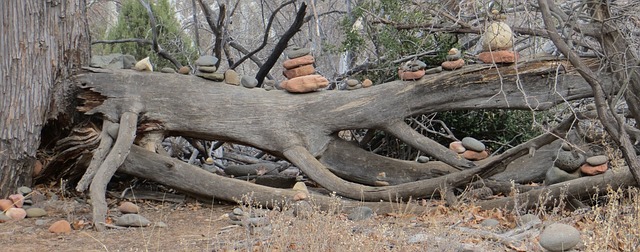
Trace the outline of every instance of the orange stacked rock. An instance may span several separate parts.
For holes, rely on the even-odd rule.
[[[478,59],[485,63],[513,63],[517,61],[519,57],[518,53],[512,50],[513,44],[513,33],[509,26],[503,21],[506,19],[504,15],[500,15],[497,10],[493,10],[494,20],[486,29],[482,40],[483,52],[478,55]]]
[[[442,69],[447,70],[455,70],[461,68],[465,65],[465,61],[462,57],[461,52],[456,48],[451,48],[448,53],[446,57],[447,61],[443,62],[441,65]]]
[[[489,154],[486,150],[486,146],[481,142],[471,137],[464,137],[461,142],[454,142],[450,144],[450,148],[458,153],[461,153],[464,158],[468,160],[475,161],[483,160],[489,156]]]
[[[398,70],[398,74],[401,80],[407,81],[411,81],[420,79],[421,78],[425,75],[425,71],[426,65],[425,63],[419,60],[413,60],[406,63],[401,67]]]
[[[307,48],[294,48],[286,53],[288,58],[290,58],[283,63],[284,69],[283,74],[288,80],[283,81],[280,85],[281,88],[293,93],[303,93],[312,92],[328,86],[328,80],[320,75],[316,75],[314,65],[315,61],[314,57],[310,54],[310,50]]]

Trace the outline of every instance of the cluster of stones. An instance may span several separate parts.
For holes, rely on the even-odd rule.
[[[462,57],[461,52],[456,48],[451,48],[448,52],[446,59],[448,60],[442,63],[441,64],[442,69],[447,70],[455,70],[461,68],[465,65],[465,61]]]
[[[293,93],[306,93],[315,91],[321,88],[327,87],[329,83],[327,79],[320,75],[314,74],[316,73],[314,65],[315,61],[308,48],[294,48],[286,52],[288,59],[283,63],[284,69],[283,74],[287,79],[280,84],[280,88]]]
[[[426,65],[425,63],[419,60],[413,60],[408,62],[401,66],[398,70],[398,74],[401,80],[408,81],[417,80],[421,78],[425,75],[425,71]]]
[[[20,220],[26,218],[36,218],[45,216],[48,214],[44,209],[34,206],[34,201],[39,202],[43,201],[44,196],[38,192],[34,192],[28,187],[18,187],[16,194],[9,195],[7,199],[0,199],[0,219],[0,223],[11,220]]]
[[[494,20],[486,29],[482,42],[483,52],[478,55],[479,60],[485,63],[515,63],[519,57],[518,53],[512,50],[513,44],[513,33],[509,26],[503,21],[507,18],[503,15],[500,15],[497,10],[493,10]]]
[[[548,185],[554,184],[570,180],[576,179],[582,176],[592,176],[604,173],[609,169],[608,164],[609,160],[607,156],[601,155],[597,155],[587,158],[583,155],[573,150],[570,145],[564,143],[562,146],[562,150],[558,153],[554,162],[554,166],[547,170],[545,182]]]
[[[372,86],[372,81],[368,79],[364,79],[361,83],[359,80],[355,79],[347,79],[345,82],[346,86],[346,90],[353,90],[363,88],[367,88]]]
[[[219,60],[215,56],[207,55],[203,55],[198,58],[195,62],[196,69],[195,74],[197,76],[206,79],[219,82],[224,80],[224,74],[215,72],[217,69],[215,65]]]
[[[484,144],[478,140],[471,137],[466,137],[459,141],[455,141],[450,143],[449,148],[460,155],[464,158],[471,161],[477,161],[482,160],[488,157],[489,155]]]

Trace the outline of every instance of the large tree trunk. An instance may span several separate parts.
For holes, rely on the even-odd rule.
[[[36,162],[36,152],[41,142],[41,132],[47,119],[56,119],[69,108],[64,100],[68,85],[67,78],[72,75],[73,70],[89,61],[89,36],[85,12],[85,0],[46,1],[38,0],[7,0],[0,3],[1,20],[0,31],[0,159],[0,198],[14,192],[17,187],[31,184],[33,168]]]

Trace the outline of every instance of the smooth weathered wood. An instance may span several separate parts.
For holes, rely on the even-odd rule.
[[[133,146],[130,153],[118,171],[135,176],[153,180],[181,191],[207,199],[214,200],[222,200],[234,202],[241,202],[245,196],[250,198],[253,204],[269,207],[283,206],[292,202],[293,196],[298,192],[288,189],[272,188],[255,184],[240,180],[219,176],[192,165],[187,164],[179,160],[166,157],[150,152],[138,146]],[[341,210],[345,212],[359,206],[368,206],[379,214],[397,212],[422,214],[428,209],[412,204],[402,203],[402,204],[386,202],[366,202],[346,200],[315,194],[311,195],[312,202],[322,210],[333,210],[339,202]]]
[[[36,160],[36,153],[40,144],[43,126],[48,119],[54,120],[60,118],[64,120],[73,112],[65,99],[70,85],[65,86],[67,77],[73,74],[77,67],[88,62],[89,52],[89,32],[85,14],[85,0],[46,1],[36,0],[26,0],[24,1],[0,1],[0,199],[16,192],[16,188],[22,186],[31,186],[33,168]],[[61,124],[69,126],[68,121]]]
[[[103,120],[102,131],[100,134],[100,143],[98,147],[94,152],[90,163],[85,172],[78,183],[76,187],[76,191],[83,192],[88,189],[89,185],[97,173],[100,166],[103,162],[111,149],[114,140],[109,134],[109,128],[114,127],[119,127],[119,124],[113,123],[107,120]]]

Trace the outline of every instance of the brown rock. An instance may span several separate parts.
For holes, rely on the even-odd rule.
[[[48,230],[52,233],[70,233],[71,231],[71,227],[70,223],[65,220],[59,220],[51,225]]]
[[[291,79],[302,76],[310,75],[315,73],[315,68],[310,63],[309,65],[305,65],[295,68],[283,71],[284,76],[288,78],[289,79]]]
[[[313,64],[315,61],[314,57],[310,55],[306,55],[304,56],[287,60],[283,63],[284,68],[287,69],[292,69],[300,66]]]
[[[139,211],[139,207],[133,203],[129,202],[122,202],[118,208],[119,211],[126,214],[127,213],[138,213]]]
[[[25,218],[26,216],[27,215],[25,210],[21,208],[10,208],[6,210],[5,215],[9,217],[14,220],[21,220]]]
[[[466,150],[463,154],[463,157],[468,160],[475,161],[482,160],[488,157],[489,155],[487,151],[478,152],[470,150]]]
[[[373,84],[371,80],[367,79],[365,79],[364,81],[363,79],[362,86],[363,88],[367,88],[372,86]]]
[[[300,192],[296,193],[293,197],[294,202],[295,201],[306,200],[308,197],[306,193],[302,192]]]
[[[42,171],[43,167],[42,161],[41,163],[39,160],[36,160],[33,171],[32,176],[35,177],[39,175]]]
[[[288,92],[297,93],[303,93],[310,92],[314,91],[318,89],[327,87],[329,83],[327,79],[320,75],[307,75],[305,76],[298,77],[288,80],[284,81],[280,84],[280,88],[287,90]]]
[[[513,63],[517,61],[519,57],[518,53],[513,51],[495,51],[491,52],[483,52],[478,55],[478,59],[485,63]]]
[[[190,73],[190,68],[187,66],[182,66],[178,71],[178,73],[186,75]]]
[[[238,74],[235,70],[230,69],[224,72],[224,79],[227,84],[236,85],[240,85],[240,78]]]
[[[591,165],[587,163],[585,163],[580,167],[580,171],[584,174],[587,175],[592,176],[604,173],[605,172],[608,170],[608,164],[606,163],[600,165],[594,166]]]
[[[13,201],[8,199],[0,199],[0,211],[4,211],[12,207],[13,207]]]
[[[462,144],[463,143],[459,141],[455,141],[450,143],[449,148],[450,149],[459,154],[463,153],[467,150],[466,149]]]
[[[398,72],[400,79],[405,80],[403,81],[415,80],[419,79],[425,75],[425,71],[424,70],[420,70],[413,72],[408,71],[398,70]]]
[[[8,198],[13,202],[14,206],[19,208],[23,206],[24,200],[24,196],[21,194],[12,194],[11,196],[10,194]]]
[[[461,68],[465,65],[465,63],[464,59],[457,59],[459,60],[451,61],[446,61],[441,64],[442,68],[445,70],[455,70]]]
[[[390,184],[389,182],[385,181],[376,180],[374,183],[374,185],[379,187],[382,186],[389,186]]]

